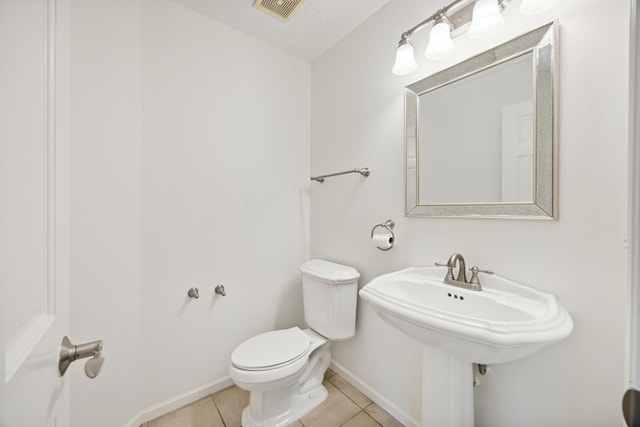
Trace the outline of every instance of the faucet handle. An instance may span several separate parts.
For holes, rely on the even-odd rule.
[[[484,270],[480,269],[476,266],[474,266],[470,269],[472,273],[472,276],[469,283],[476,284],[480,284],[478,276],[478,273],[482,273],[492,275],[494,274],[494,272],[489,270]]]
[[[447,267],[448,269],[446,276],[445,275],[445,280],[447,279],[454,280],[453,269],[452,267],[447,264],[446,264],[435,262],[434,265],[437,266],[443,267]]]

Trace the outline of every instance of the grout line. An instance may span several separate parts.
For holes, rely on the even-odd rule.
[[[339,373],[328,378],[326,379],[333,384],[338,391],[358,407],[361,411],[365,409],[362,407],[345,393],[343,392],[341,388],[329,379],[335,376],[339,376]],[[352,384],[342,377],[341,377],[344,381],[351,385],[355,388]],[[366,407],[370,406],[373,401],[371,401]],[[359,391],[357,388],[355,389]],[[371,400],[370,397],[369,400]]]
[[[371,418],[374,422],[380,426],[382,426],[380,423],[364,410],[367,407],[374,403],[373,401],[363,408],[359,405],[338,387],[331,379],[332,378],[340,375],[336,373],[336,374],[326,378],[340,393],[350,401],[357,407],[359,408],[359,412],[357,413],[351,418],[340,426],[343,426],[362,413],[364,413],[367,417]],[[347,380],[341,377],[344,381],[350,384]]]
[[[362,409],[357,413],[355,415],[340,426],[341,427],[347,424],[355,418],[362,413],[363,413],[369,418],[374,421],[377,425],[382,427],[382,424],[381,424],[375,419],[370,415],[363,410],[365,409]]]
[[[361,411],[357,413],[352,417],[343,423],[342,423],[340,427],[344,426],[346,424],[352,420],[359,415]]]
[[[210,397],[213,403],[215,408],[218,413],[223,425],[223,427],[227,427],[226,421],[225,420],[213,396],[213,394],[212,394],[208,397]]]

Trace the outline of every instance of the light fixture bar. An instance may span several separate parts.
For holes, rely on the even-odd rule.
[[[456,0],[435,12],[435,13],[402,34],[401,38],[409,38],[415,33],[421,30],[434,21],[438,16],[440,12],[443,12],[452,24],[452,37],[454,37],[466,28],[471,23],[473,10],[476,0]],[[498,5],[501,12],[502,12],[512,0],[500,0]]]
[[[396,52],[396,59],[391,72],[400,77],[411,73],[417,69],[418,65],[415,59],[413,46],[410,39],[415,33],[432,24],[428,45],[424,55],[428,59],[439,59],[448,56],[455,48],[451,39],[464,31],[468,30],[468,37],[474,39],[487,37],[495,33],[505,23],[502,14],[512,0],[454,0],[415,26],[402,33]],[[535,14],[551,9],[564,0],[522,0],[520,11],[524,14]]]
[[[436,20],[441,20],[446,19],[449,25],[451,39],[466,30],[472,22],[474,6],[476,5],[476,0],[456,0],[443,7],[427,18],[413,27],[402,33],[398,48],[396,55],[396,60],[392,72],[397,75],[405,75],[410,73],[418,67],[414,59],[412,62],[408,57],[413,48],[409,39],[415,33],[425,28],[430,24],[437,24]],[[500,14],[507,6],[511,0],[496,0]],[[546,0],[549,1],[563,1],[561,0]]]

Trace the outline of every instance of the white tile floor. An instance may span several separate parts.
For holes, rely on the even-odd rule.
[[[402,427],[401,423],[396,420],[343,378],[330,369],[326,374],[324,384],[328,391],[328,398],[311,412],[291,426],[298,427]],[[248,405],[249,393],[234,386],[209,396],[185,407],[144,424],[140,427],[241,427],[241,412]]]

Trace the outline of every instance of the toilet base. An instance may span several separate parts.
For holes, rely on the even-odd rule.
[[[294,381],[287,386],[275,389],[271,388],[264,389],[256,388],[250,389],[249,406],[242,411],[242,427],[282,427],[291,424],[311,411],[327,398],[328,392],[323,385],[324,375],[329,366],[331,358],[330,343],[310,330],[304,331],[312,336],[313,346],[319,346],[312,351],[308,364]]]
[[[328,392],[324,386],[321,384],[313,389],[303,394],[297,394],[290,396],[287,400],[290,404],[290,408],[283,413],[279,413],[274,416],[265,418],[260,421],[255,420],[251,414],[250,406],[244,409],[242,413],[242,427],[279,427],[288,425],[294,422],[310,412],[327,398]],[[256,397],[257,392],[252,392],[252,398]]]

